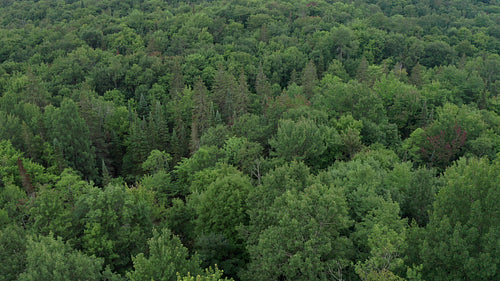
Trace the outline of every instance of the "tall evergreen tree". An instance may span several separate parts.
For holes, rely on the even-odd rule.
[[[421,87],[423,82],[422,77],[422,66],[418,63],[412,68],[410,78],[410,83],[411,83],[419,88]]]
[[[181,62],[180,63],[181,58],[177,57],[173,59],[171,70],[170,89],[169,93],[171,99],[175,99],[181,96],[182,92],[184,88],[184,78],[183,76]]]
[[[302,83],[303,92],[306,98],[310,98],[314,95],[314,90],[318,82],[317,74],[317,70],[313,60],[310,60],[306,65],[302,73],[301,83]]]
[[[255,82],[255,90],[257,97],[260,101],[260,104],[261,108],[265,108],[268,102],[268,99],[271,98],[272,89],[269,81],[263,70],[262,63],[259,63],[258,71],[257,74]]]
[[[238,86],[235,98],[233,114],[233,119],[235,120],[242,115],[246,113],[247,113],[248,109],[249,101],[249,93],[246,75],[245,74],[243,70],[242,70],[239,77],[238,82]]]
[[[235,107],[235,100],[237,95],[238,87],[236,80],[232,74],[224,70],[223,66],[220,66],[215,79],[213,88],[212,99],[217,106],[220,113],[223,121],[226,122],[230,121]]]
[[[212,118],[211,105],[208,96],[208,91],[205,85],[201,79],[198,79],[194,87],[193,98],[193,112],[191,130],[191,141],[190,145],[192,154],[198,149],[200,145],[200,138],[206,131],[210,127]]]
[[[123,172],[125,177],[130,181],[135,181],[137,176],[141,175],[143,171],[142,171],[140,166],[148,157],[149,153],[152,149],[150,140],[150,136],[148,136],[147,123],[145,119],[139,119],[135,113],[133,113],[133,119],[130,124],[128,137],[126,141],[126,153],[123,159]]]
[[[368,83],[370,78],[369,76],[368,69],[368,63],[365,57],[363,57],[357,69],[356,75],[356,79],[364,83]]]
[[[147,136],[149,137],[149,141],[151,145],[151,149],[157,149],[162,151],[167,150],[170,139],[169,130],[165,114],[164,106],[158,101],[154,101],[150,112],[148,117],[147,132]]]
[[[67,165],[72,168],[81,172],[86,180],[95,180],[97,176],[97,172],[95,160],[95,151],[89,136],[89,129],[85,122],[80,116],[78,106],[72,100],[66,99],[61,104],[61,108],[55,108],[51,106],[46,107],[44,118],[48,133],[49,140],[54,144],[56,150],[61,151]]]
[[[105,125],[106,120],[113,110],[110,102],[106,102],[101,99],[97,99],[90,96],[88,92],[82,91],[80,97],[79,107],[81,116],[85,121],[89,129],[89,136],[95,150],[96,158],[96,163],[101,166],[99,162],[103,161],[105,165],[111,167],[112,161],[110,151],[111,140],[109,131],[106,130]]]
[[[271,93],[271,86],[269,81],[263,70],[262,63],[259,63],[259,65],[255,83],[255,87],[256,93],[262,100],[264,100],[269,97],[270,97]]]

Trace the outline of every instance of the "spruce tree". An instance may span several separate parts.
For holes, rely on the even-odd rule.
[[[310,98],[314,95],[314,90],[318,82],[316,66],[312,60],[310,60],[306,65],[302,73],[302,78],[301,80],[302,84],[303,92],[306,98]]]

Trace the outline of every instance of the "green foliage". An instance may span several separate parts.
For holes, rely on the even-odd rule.
[[[48,106],[45,111],[44,118],[46,126],[48,130],[48,137],[54,148],[62,154],[68,166],[73,169],[79,171],[84,175],[86,179],[96,179],[96,173],[95,152],[91,145],[88,128],[84,121],[79,115],[77,105],[71,100],[65,99],[61,104],[60,108]]]
[[[190,158],[185,158],[175,167],[174,172],[176,176],[177,180],[177,184],[182,188],[188,188],[193,180],[195,173],[204,169],[212,167],[216,164],[219,158],[222,158],[222,154],[218,148],[214,146],[203,146]]]
[[[204,273],[200,275],[193,276],[189,273],[185,276],[181,277],[178,273],[177,276],[177,281],[225,281],[223,280],[229,281],[234,279],[228,279],[226,278],[222,279],[223,273],[223,271],[218,269],[216,266],[215,269],[209,268],[205,269]]]
[[[221,148],[224,143],[231,135],[230,131],[229,131],[228,127],[221,124],[220,124],[213,127],[208,128],[206,132],[201,136],[200,145],[203,146],[216,146],[220,148]]]
[[[269,211],[272,215],[273,221],[267,228],[260,233],[257,244],[249,246],[251,261],[244,280],[262,279],[269,280],[277,280],[282,278],[298,280],[327,280],[340,277],[336,275],[338,266],[344,263],[345,259],[349,257],[351,245],[349,239],[342,234],[350,227],[352,222],[347,215],[347,206],[341,189],[318,184],[314,184],[301,191],[291,190],[278,197]]]
[[[159,279],[160,269],[145,266],[152,257],[146,245],[154,226],[170,229],[190,252],[200,254],[196,271],[177,272],[177,265],[170,266],[168,280],[221,280],[227,276],[239,280],[326,279],[351,280],[431,280],[454,279],[487,280],[498,278],[496,210],[487,200],[496,201],[498,190],[488,191],[488,196],[471,195],[455,188],[494,185],[500,148],[500,71],[498,9],[495,1],[220,1],[68,1],[0,1],[0,232],[1,241],[12,237],[13,245],[2,248],[8,253],[21,249],[6,265],[7,279],[17,279],[21,271],[28,280],[24,237],[31,237],[33,250],[43,244],[59,245],[57,257],[74,255],[79,262],[87,258],[67,247],[98,257],[100,266],[95,279],[120,280],[133,273],[134,262],[144,265],[139,279]],[[41,274],[41,267],[33,264],[28,274]],[[322,221],[336,220],[337,225],[321,225]],[[64,263],[56,267],[67,273]]]
[[[153,237],[148,240],[149,254],[147,257],[142,252],[133,258],[134,270],[127,273],[127,277],[131,280],[177,280],[178,274],[185,275],[190,273],[195,274],[201,274],[200,262],[197,256],[190,257],[187,249],[182,244],[178,237],[172,234],[169,229],[165,228],[160,232],[154,229]]]
[[[247,175],[258,175],[259,171],[258,170],[259,157],[261,156],[263,148],[260,144],[253,142],[248,141],[246,138],[230,137],[226,142],[223,149],[225,155],[225,159],[228,163],[237,167]]]
[[[491,162],[486,159],[468,159],[462,158],[445,172],[445,185],[438,194],[426,233],[424,242],[421,248],[424,278],[432,278],[436,280],[463,279],[498,279],[499,252],[498,207],[499,194],[498,189],[500,185],[498,174],[500,164],[498,160]]]
[[[66,240],[74,236],[73,221],[75,204],[79,197],[82,196],[91,185],[81,179],[79,175],[74,171],[70,169],[65,169],[60,176],[59,180],[53,186],[43,186],[39,191],[36,198],[31,202],[30,209],[30,213],[31,227],[38,233],[45,235],[53,234]]]
[[[114,271],[123,272],[131,263],[130,255],[135,255],[145,251],[147,238],[151,236],[152,222],[152,195],[142,188],[130,189],[123,186],[110,184],[103,189],[95,187],[89,188],[86,193],[79,197],[75,205],[74,224],[76,237],[73,239],[73,243],[82,249],[85,253],[104,258],[106,264],[111,266]]]
[[[151,173],[157,173],[161,171],[168,171],[169,169],[169,163],[172,159],[172,157],[167,153],[163,151],[156,150],[152,150],[150,154],[146,160],[142,165],[142,169]]]
[[[436,119],[426,130],[417,129],[412,133],[409,139],[405,140],[407,149],[414,160],[431,166],[435,166],[442,170],[452,162],[467,153],[474,153],[478,156],[488,155],[492,158],[497,157],[490,152],[496,150],[498,135],[496,126],[487,121],[483,116],[479,110],[469,106],[458,106],[448,103],[438,110]]]
[[[389,191],[393,200],[398,203],[401,209],[401,215],[410,219],[414,219],[419,226],[425,226],[429,220],[429,214],[432,210],[432,207],[435,197],[441,186],[442,181],[435,177],[435,171],[430,169],[421,168],[417,169],[412,169],[411,163],[407,163],[395,164],[394,169],[387,174],[383,180]]]
[[[262,147],[266,148],[268,145],[268,140],[269,136],[273,134],[273,129],[268,119],[261,115],[251,114],[245,114],[240,116],[230,128],[237,137],[242,137],[246,138],[250,141],[259,143]]]
[[[318,126],[314,120],[302,118],[296,122],[286,119],[280,121],[276,137],[270,140],[269,143],[274,150],[277,157],[282,158],[287,161],[294,160],[303,161],[312,166],[321,165],[321,158],[327,149],[335,146],[340,142],[340,138],[335,129],[325,126]],[[331,155],[327,155],[325,160],[329,165],[335,158],[335,154],[338,153],[334,147]]]
[[[367,244],[361,246],[368,246],[370,250],[368,259],[363,262],[358,262],[355,267],[356,272],[362,280],[404,280],[395,274],[403,265],[402,253],[404,252],[406,246],[405,241],[405,221],[399,219],[398,212],[398,206],[389,202],[384,202],[379,208],[369,213],[364,221],[355,226],[357,229],[353,236],[363,240],[367,237]],[[362,244],[366,243],[364,240]]]
[[[164,214],[165,218],[162,224],[167,228],[171,229],[173,233],[179,237],[185,246],[190,247],[192,246],[195,234],[194,229],[194,220],[196,216],[196,213],[191,204],[187,204],[182,200],[175,197],[172,201],[172,206],[166,210]]]
[[[234,174],[215,179],[216,180],[205,188],[207,189],[194,198],[196,203],[195,208],[198,216],[197,221],[197,230],[202,233],[219,232],[223,233],[227,237],[231,239],[237,239],[235,227],[241,224],[245,224],[248,220],[246,213],[246,199],[251,186],[248,178],[240,174]]]
[[[35,238],[29,236],[26,247],[26,270],[20,274],[18,280],[101,280],[101,272],[103,264],[103,260],[92,256],[88,256],[78,251],[73,250],[69,245],[65,243],[59,238],[56,239],[50,236],[46,237],[43,236]]]
[[[200,144],[200,139],[209,128],[213,120],[213,118],[211,110],[214,104],[210,102],[208,98],[208,91],[205,85],[201,79],[196,82],[193,91],[194,91],[193,98],[193,105],[194,105],[191,129],[191,150],[195,151],[199,148]]]
[[[28,205],[27,204],[29,199],[25,191],[15,185],[11,184],[3,185],[0,194],[0,225],[5,225],[11,223],[15,223],[21,225],[25,223],[26,217],[29,211]]]
[[[13,146],[9,140],[0,141],[0,181],[5,184],[14,184],[25,189],[28,193],[27,189],[31,189],[38,185],[42,185],[54,180],[54,176],[46,172],[43,166],[33,162],[29,159],[23,158],[23,153],[13,147]]]
[[[247,198],[251,189],[251,185],[248,177],[243,175],[234,168],[222,166],[211,171],[204,171],[197,173],[197,180],[193,182],[194,187],[196,191],[192,194],[188,203],[194,209],[196,216],[194,223],[197,236],[195,246],[204,262],[203,266],[209,266],[217,264],[230,276],[235,276],[239,269],[243,266],[245,258],[244,242],[236,229],[241,225],[247,225],[249,219],[247,213]]]
[[[249,208],[248,212],[250,219],[250,225],[240,227],[240,234],[245,237],[249,245],[256,244],[261,231],[267,228],[275,218],[269,211],[275,199],[288,190],[297,190],[301,191],[311,184],[312,180],[309,167],[302,162],[296,162],[294,161],[277,167],[262,177],[262,184],[257,186],[250,190],[247,202]]]
[[[19,274],[25,271],[27,260],[27,254],[26,250],[27,244],[26,239],[26,235],[22,228],[12,224],[0,228],[0,270],[2,273],[0,278],[5,281],[16,280]]]

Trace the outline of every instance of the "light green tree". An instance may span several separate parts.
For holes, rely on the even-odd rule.
[[[110,265],[112,270],[122,273],[132,264],[131,257],[146,250],[147,240],[151,234],[152,224],[152,216],[154,195],[148,190],[140,186],[133,189],[127,188],[123,185],[111,184],[102,189],[95,187],[89,188],[85,194],[81,195],[75,205],[73,221],[76,237],[71,241],[86,253],[104,258],[106,265]]]
[[[278,280],[282,279],[293,280],[331,280],[337,278],[342,278],[343,268],[348,264],[348,260],[352,253],[352,245],[345,233],[352,223],[348,216],[347,204],[342,189],[332,186],[328,186],[317,183],[305,188],[303,191],[289,190],[276,199],[269,211],[272,217],[269,225],[259,235],[257,244],[248,246],[251,260],[242,280]]]
[[[230,276],[236,276],[238,271],[243,267],[246,257],[245,243],[238,231],[239,225],[248,225],[249,218],[247,212],[248,208],[247,203],[247,199],[251,188],[250,179],[234,168],[229,166],[228,170],[223,167],[216,169],[205,178],[196,182],[205,186],[205,190],[192,194],[189,202],[197,214],[194,221],[196,236],[195,247],[204,261],[203,266],[212,266],[217,264]],[[218,175],[218,177],[212,177]]]
[[[462,158],[444,172],[446,183],[437,196],[430,222],[426,229],[425,237],[421,249],[421,256],[423,263],[423,274],[425,279],[442,280],[466,280],[497,280],[500,276],[499,266],[500,262],[499,207],[500,194],[499,190],[500,184],[500,161],[496,160],[492,162],[486,159]]]
[[[197,275],[202,273],[198,256],[190,256],[187,248],[183,246],[179,238],[171,233],[169,229],[165,228],[160,231],[156,230],[153,231],[153,237],[149,239],[148,243],[149,251],[149,256],[141,253],[133,258],[134,270],[127,273],[127,278],[133,281],[151,280],[166,281],[176,281],[178,274],[184,275],[193,274]]]
[[[177,275],[177,281],[231,281],[234,279],[223,278],[223,271],[218,269],[216,266],[215,269],[210,268],[204,269],[206,270],[202,274],[196,275],[194,276],[189,273],[188,272],[187,276],[181,276],[178,272]]]
[[[340,137],[334,128],[326,126],[318,126],[314,120],[304,118],[300,118],[297,122],[288,119],[280,120],[277,135],[268,141],[273,149],[272,154],[287,161],[294,160],[303,161],[312,166],[316,166],[321,165],[321,157],[329,147],[335,146],[336,143],[340,143]],[[329,161],[331,164],[334,158]]]
[[[47,281],[52,280],[56,281],[71,280],[101,280],[101,272],[103,265],[103,260],[94,256],[88,256],[78,251],[73,250],[69,245],[65,243],[59,238],[56,239],[50,236],[47,237],[41,236],[39,237],[32,237],[28,238],[26,249],[27,256],[26,261],[26,270],[20,274],[18,280],[22,281],[35,280]]]

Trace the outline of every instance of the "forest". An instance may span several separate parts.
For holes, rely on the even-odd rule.
[[[0,280],[225,281],[341,280],[364,281],[500,280],[500,3],[496,0],[27,0],[0,0]]]

